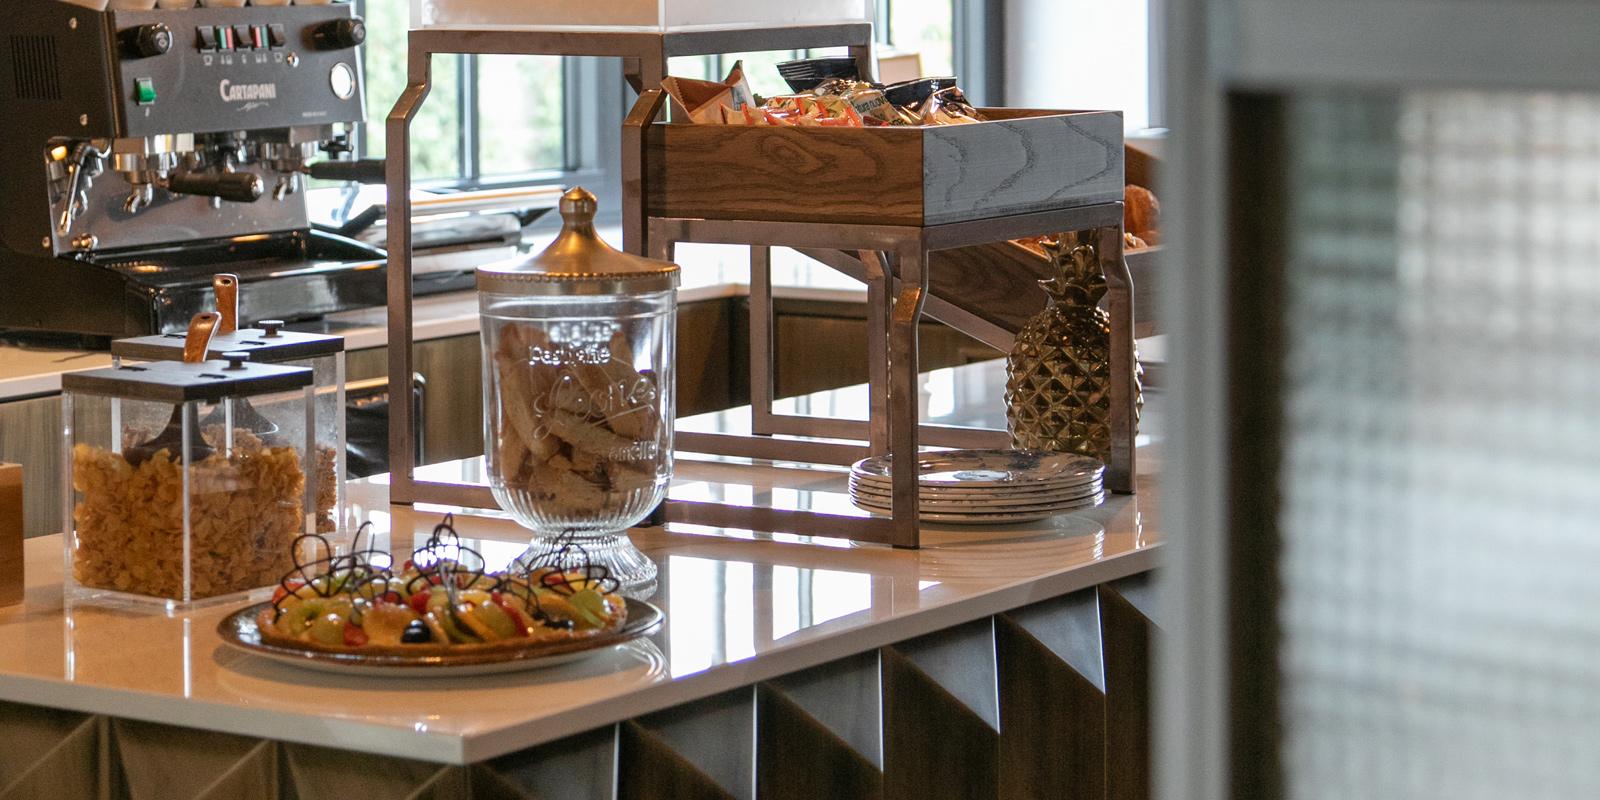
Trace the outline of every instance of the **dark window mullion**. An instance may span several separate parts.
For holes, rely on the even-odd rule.
[[[476,183],[483,173],[480,158],[480,134],[478,122],[478,57],[474,55],[459,55],[458,60],[458,70],[459,160],[463,183],[470,184]]]
[[[583,166],[583,159],[580,149],[581,134],[579,128],[581,115],[585,106],[583,102],[586,87],[579,70],[572,69],[572,57],[562,57],[560,61],[563,112],[562,119],[562,161],[559,168],[565,172],[575,172]],[[589,108],[598,108],[598,104],[591,104]]]
[[[367,125],[358,125],[353,128],[351,139],[354,150],[351,157],[358,158],[365,158],[370,157],[370,148],[368,144]],[[359,56],[361,60],[360,71],[363,81],[370,73],[369,47],[360,47]],[[353,0],[355,15],[364,19],[367,15],[367,0]]]

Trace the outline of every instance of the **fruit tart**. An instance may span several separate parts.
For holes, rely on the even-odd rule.
[[[603,636],[621,630],[626,620],[626,604],[605,568],[590,562],[580,546],[563,539],[544,552],[521,558],[501,573],[485,573],[481,556],[461,542],[448,516],[397,571],[386,565],[387,554],[355,546],[351,554],[333,557],[325,539],[308,533],[296,542],[296,569],[282,579],[271,603],[261,611],[257,620],[264,642],[323,650],[420,655],[516,648]]]

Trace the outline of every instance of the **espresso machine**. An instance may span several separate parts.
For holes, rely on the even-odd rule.
[[[310,225],[304,193],[307,178],[382,182],[382,163],[352,160],[349,133],[365,117],[360,48],[366,30],[347,4],[99,10],[56,0],[6,0],[0,43],[0,330],[45,331],[103,339],[180,331],[194,313],[211,307],[211,276],[222,271],[241,276],[241,319],[307,319],[346,309],[385,304],[384,251]]]

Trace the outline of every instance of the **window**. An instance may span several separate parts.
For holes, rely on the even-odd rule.
[[[468,188],[485,185],[572,181],[580,175],[593,186],[615,183],[617,157],[611,144],[627,103],[622,92],[609,85],[620,82],[620,66],[612,60],[549,57],[436,55],[432,91],[412,125],[412,162],[418,183]],[[406,45],[409,16],[409,0],[354,0],[357,11],[367,21],[368,45],[364,50],[368,121],[354,137],[361,157],[382,157],[385,152],[384,120],[406,84]],[[924,74],[955,74],[958,57],[956,14],[965,7],[994,0],[877,0],[880,43],[896,52],[919,52]],[[774,64],[807,54],[790,51],[672,59],[670,74],[720,79],[735,60],[743,58],[754,91],[768,95],[788,92]],[[594,61],[613,62],[613,66],[596,68]],[[835,52],[821,49],[810,55]]]
[[[575,166],[568,156],[568,127],[565,113],[568,71],[561,57],[484,56],[436,55],[432,90],[412,126],[413,168],[418,181],[444,181],[466,185],[549,180]],[[357,0],[357,12],[368,22],[368,46],[364,49],[368,121],[357,141],[362,157],[382,157],[385,151],[384,121],[406,84],[406,44],[409,15],[408,0]]]
[[[1006,42],[1004,65],[1008,77],[1005,100],[1008,105],[1036,108],[1093,109],[1123,110],[1127,129],[1142,129],[1160,120],[1151,115],[1151,32],[1148,0],[1106,3],[1095,0],[1014,0],[1006,5]]]
[[[880,22],[877,27],[880,54],[917,54],[920,58],[922,75],[956,75],[954,37],[956,0],[879,0],[876,15]],[[780,51],[674,58],[669,65],[669,74],[707,79],[721,79],[736,60],[744,60],[747,78],[754,92],[764,96],[790,93],[789,89],[776,70],[776,64],[792,59],[844,53],[844,48],[827,48],[807,51]]]
[[[882,0],[878,19],[887,21],[887,25],[880,25],[880,38],[898,53],[919,53],[923,76],[956,75],[954,39],[955,0]]]

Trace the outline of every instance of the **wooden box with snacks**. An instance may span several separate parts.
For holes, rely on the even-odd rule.
[[[984,122],[949,126],[831,128],[689,124],[660,122],[643,127],[639,192],[647,216],[922,226],[975,220],[1122,200],[1123,193],[1122,116],[1120,112],[983,108]],[[647,95],[629,118],[630,126],[642,117],[655,118]]]

